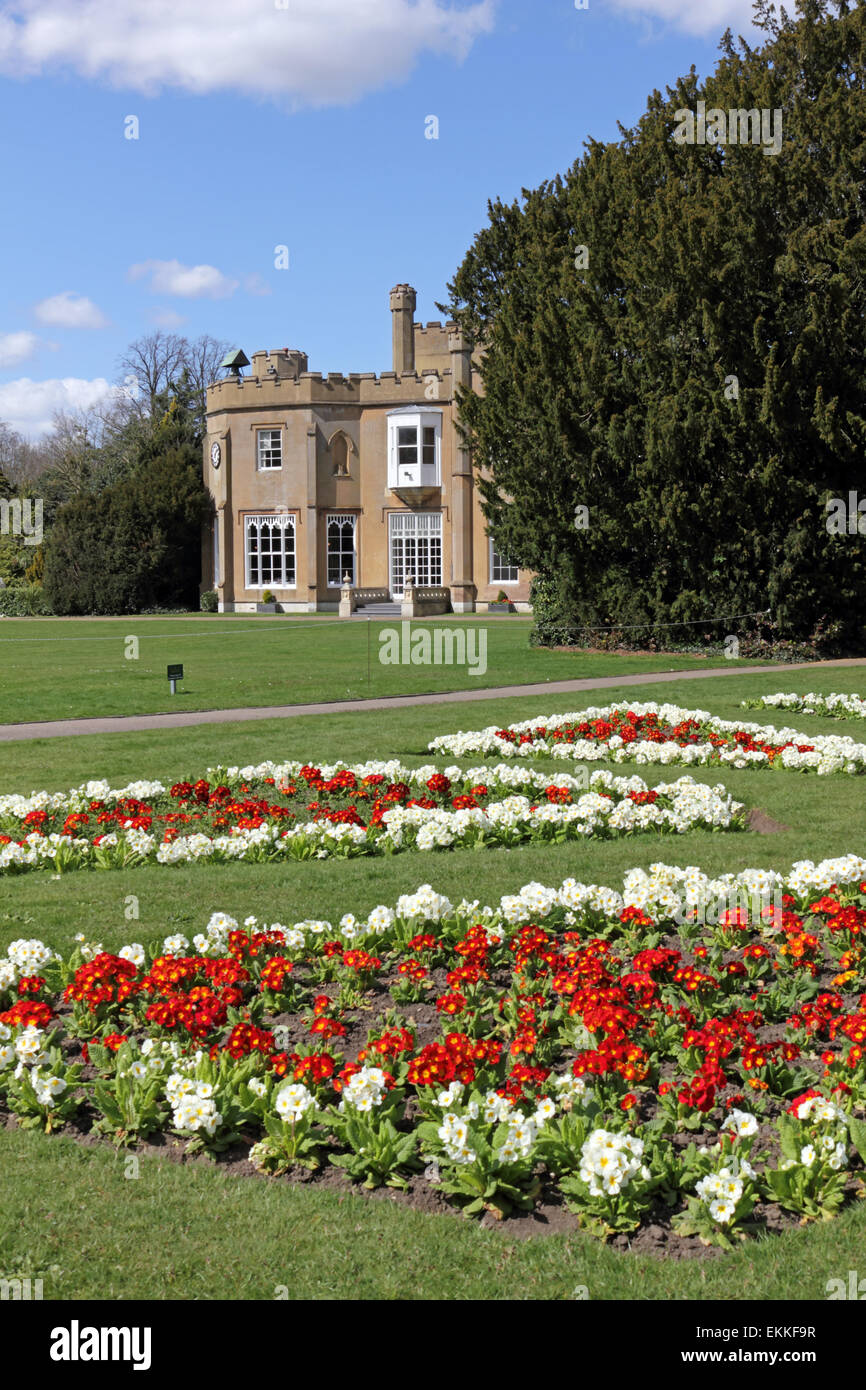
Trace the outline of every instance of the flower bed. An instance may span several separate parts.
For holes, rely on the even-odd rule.
[[[831,693],[826,696],[812,692],[802,695],[795,693],[777,693],[753,699],[748,699],[741,702],[743,707],[750,708],[792,709],[798,712],[832,718],[866,718],[866,700],[856,694]]]
[[[127,1145],[167,1130],[184,1149],[246,1157],[259,1172],[275,1175],[340,1169],[349,1181],[431,1193],[471,1214],[530,1211],[542,1201],[563,1200],[579,1224],[606,1238],[653,1226],[687,1251],[702,1242],[730,1247],[759,1231],[833,1215],[863,1190],[866,1090],[866,859],[796,863],[786,877],[758,869],[711,880],[699,871],[658,864],[627,874],[621,891],[567,880],[558,890],[533,883],[493,907],[448,902],[428,885],[359,919],[263,924],[215,913],[191,943],[178,934],[148,947],[134,942],[114,954],[82,939],[66,961],[36,940],[15,940],[0,965],[0,1103],[25,1126],[93,1131]]]
[[[435,738],[427,747],[430,751],[463,757],[472,754],[503,756],[513,758],[552,757],[587,762],[598,760],[641,763],[727,765],[739,768],[772,767],[808,772],[862,774],[866,768],[866,746],[845,736],[810,736],[791,729],[721,720],[703,710],[690,710],[667,704],[644,703],[590,707],[579,712],[541,716],[502,728],[492,727]]]
[[[511,846],[530,841],[553,841],[643,833],[681,833],[698,827],[723,830],[743,828],[743,805],[733,801],[723,786],[709,787],[687,777],[651,788],[638,777],[615,777],[606,770],[578,777],[562,773],[552,777],[504,764],[494,768],[407,769],[394,762],[320,768],[297,762],[208,771],[217,781],[178,782],[169,788],[158,782],[139,782],[118,790],[94,781],[66,793],[0,797],[0,874],[47,867],[63,870],[89,867],[107,869],[149,862],[165,864],[211,860],[342,857],[478,845]]]

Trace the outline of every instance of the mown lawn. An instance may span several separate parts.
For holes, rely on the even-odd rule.
[[[746,697],[783,690],[856,692],[866,689],[866,667],[817,668],[755,675],[733,669],[725,676],[664,682],[639,687],[603,688],[583,692],[398,707],[360,712],[335,710],[322,715],[134,732],[43,738],[0,744],[0,792],[27,791],[33,788],[66,789],[92,777],[106,777],[116,785],[142,777],[170,780],[218,763],[243,765],[268,759],[309,758],[326,761],[395,757],[427,762],[427,742],[440,734],[478,728],[620,701],[670,701],[692,708],[703,708],[726,719],[795,727],[807,733],[843,734],[866,743],[866,721],[823,719],[781,711],[743,710],[738,703]],[[604,675],[628,674],[614,657],[607,656]],[[806,778],[794,777],[796,786],[805,786]]]
[[[571,1299],[576,1285],[586,1285],[591,1299],[824,1299],[826,1282],[856,1268],[866,1234],[866,1208],[861,1204],[834,1222],[751,1244],[737,1254],[699,1261],[657,1261],[620,1255],[578,1234],[521,1241],[458,1218],[437,1217],[401,1208],[390,1201],[227,1176],[217,1166],[142,1159],[138,1180],[124,1179],[124,1158],[71,1140],[0,1131],[0,1157],[7,1179],[0,1187],[0,1272],[44,1278],[46,1298],[270,1299],[281,1284],[296,1298]],[[450,897],[494,902],[531,880],[558,885],[566,876],[617,885],[628,868],[661,860],[722,872],[760,865],[785,870],[797,859],[866,852],[866,778],[698,768],[691,775],[726,785],[735,796],[789,828],[769,836],[699,832],[683,836],[582,843],[325,862],[150,867],[120,872],[35,873],[0,880],[0,950],[16,936],[39,936],[66,952],[78,930],[112,949],[129,940],[152,941],[172,930],[198,931],[214,909],[286,924],[311,916],[336,920],[347,910],[360,915],[427,881]],[[0,747],[0,791],[67,788],[95,775],[119,784],[137,776],[171,778],[201,773],[210,764],[293,757],[321,761],[393,756],[427,762],[426,743],[434,734],[608,702],[618,694],[604,689],[594,695],[450,705],[136,734],[49,740]],[[862,667],[762,676],[735,675],[620,692],[631,700],[672,700],[735,719],[788,723],[809,733],[847,733],[866,742],[864,723],[739,710],[740,698],[774,690],[863,690]],[[637,769],[650,783],[675,779],[683,769]]]
[[[383,664],[380,659],[384,629],[401,630],[399,621],[340,621],[334,616],[312,615],[272,618],[249,615],[191,615],[185,619],[50,620],[4,619],[0,625],[0,722],[10,723],[70,718],[307,703],[585,678],[623,673],[693,669],[712,664],[708,657],[621,655],[543,651],[529,647],[530,620],[520,617],[489,621],[448,616],[411,625],[411,632],[422,626],[477,634],[467,648],[470,664],[456,664],[460,651],[455,642],[452,664]],[[185,677],[173,698],[165,675],[168,663],[182,663]],[[711,660],[722,665],[721,649]]]
[[[237,1178],[221,1173],[216,1165],[141,1159],[138,1178],[125,1178],[128,1155],[80,1145],[71,1139],[4,1130],[0,1135],[0,1154],[7,1179],[0,1187],[0,1270],[43,1280],[44,1299],[273,1300],[283,1285],[291,1299],[356,1300],[573,1300],[685,1300],[825,1300],[827,1281],[862,1266],[866,1211],[864,1203],[832,1222],[749,1243],[741,1252],[701,1260],[660,1260],[613,1251],[579,1232],[517,1240],[504,1231],[480,1229],[464,1217],[426,1215],[381,1197],[294,1187],[287,1181]]]

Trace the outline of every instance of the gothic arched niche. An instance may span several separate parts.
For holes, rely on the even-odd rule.
[[[349,457],[355,451],[351,440],[343,430],[337,430],[329,441],[329,452],[331,456],[333,477],[350,477]]]

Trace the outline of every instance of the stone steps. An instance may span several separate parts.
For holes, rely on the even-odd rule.
[[[376,603],[367,604],[357,608],[354,615],[356,617],[383,618],[399,618],[401,614],[401,606],[397,603],[376,602]]]

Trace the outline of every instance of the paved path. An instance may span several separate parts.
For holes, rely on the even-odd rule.
[[[734,669],[730,667],[701,670],[677,670],[461,691],[323,703],[79,719],[0,725],[0,743],[40,738],[177,728],[216,723],[240,722],[375,710],[409,706],[467,702],[528,696],[540,697],[609,688],[633,687],[684,680],[747,674],[784,673],[795,670],[866,665],[866,658],[774,665]]]

